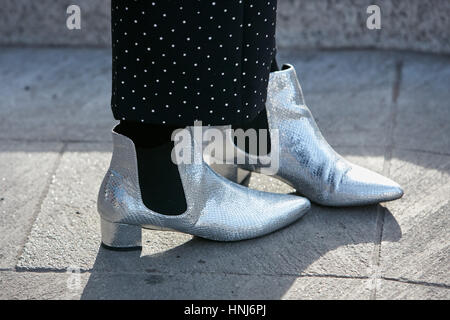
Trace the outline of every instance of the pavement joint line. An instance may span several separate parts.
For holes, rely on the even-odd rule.
[[[52,45],[48,44],[29,44],[25,43],[13,44],[5,43],[0,45],[0,49],[11,50],[19,49],[30,50],[46,50],[50,51],[55,50],[55,51],[60,50],[76,50],[80,51],[84,50],[99,51],[110,51],[110,45],[98,45],[88,44],[70,45],[56,44]]]
[[[47,196],[49,192],[52,181],[60,164],[62,157],[65,152],[67,148],[67,143],[63,143],[63,144],[58,152],[58,156],[57,156],[51,169],[44,188],[41,193],[39,197],[32,216],[32,222],[29,227],[26,233],[27,235],[24,241],[21,246],[21,248],[16,256],[16,261],[15,265],[17,270],[17,265],[19,260],[23,253],[24,248],[29,239],[32,229],[41,210],[43,202]]]
[[[393,135],[396,127],[397,121],[398,106],[397,103],[401,88],[403,69],[403,60],[398,60],[395,64],[395,76],[392,88],[392,93],[390,107],[391,110],[389,119],[391,119],[388,125],[387,132],[387,137],[388,141],[385,150],[382,174],[387,177],[391,176],[390,175],[391,161],[395,143]],[[371,270],[372,274],[370,276],[372,291],[370,295],[370,300],[376,300],[377,296],[377,289],[379,282],[382,278],[381,261],[381,255],[384,226],[387,208],[378,205],[377,211],[376,224],[376,241],[372,255]]]
[[[335,275],[337,274],[308,274],[282,273],[278,274],[268,273],[254,273],[232,272],[225,272],[221,271],[217,272],[211,271],[179,271],[175,273],[173,272],[151,271],[142,270],[137,272],[119,271],[114,271],[110,272],[106,271],[95,271],[92,269],[79,269],[80,273],[100,274],[104,275],[127,274],[133,275],[142,274],[159,274],[164,275],[187,274],[224,275],[249,276],[285,277],[298,277],[328,278],[349,279],[368,279],[368,276]],[[3,270],[6,271],[13,271],[19,273],[63,273],[67,272],[67,269],[55,268],[38,268],[18,267],[13,270]]]
[[[369,91],[374,91],[374,89],[389,89],[381,85],[372,86],[368,84],[369,85],[362,85],[358,87],[358,91],[359,93],[363,93]],[[311,90],[308,90],[307,95],[310,96],[323,95],[323,93],[324,93],[322,89],[315,89]],[[332,88],[327,90],[327,93],[339,93],[343,91],[340,89],[336,89]],[[317,119],[320,121],[320,118]]]
[[[422,281],[411,280],[403,278],[396,278],[384,277],[383,275],[382,279],[388,281],[398,282],[416,285],[420,285],[432,287],[437,287],[446,289],[450,289],[450,285],[441,283],[437,283]]]
[[[33,143],[63,143],[67,144],[74,143],[74,144],[79,143],[93,144],[98,143],[112,143],[112,141],[110,140],[67,140],[47,139],[32,139],[12,138],[0,138],[0,141],[5,142],[12,142]]]
[[[67,272],[67,269],[55,268],[34,267],[30,268],[31,267],[17,267],[13,270],[18,273],[63,273]],[[77,270],[81,273],[98,273],[96,272],[95,272],[91,269],[79,269]],[[105,272],[105,274],[112,273],[112,274],[115,272]],[[103,272],[98,272],[101,273]]]
[[[72,45],[58,44],[48,45],[50,44],[33,44],[21,43],[17,44],[11,43],[0,43],[0,48],[5,50],[0,51],[1,54],[7,54],[7,50],[11,51],[19,49],[28,50],[40,50],[57,51],[61,50],[68,51],[82,51],[86,50],[93,51],[103,51],[108,52],[112,49],[110,45],[86,44],[76,44]],[[300,51],[304,54],[311,54],[323,52],[359,52],[357,51],[366,52],[373,52],[374,48],[370,46],[353,47],[349,46],[330,47],[324,46],[325,47],[320,46],[313,48],[306,48],[299,46],[295,46],[277,45],[277,48],[280,54],[283,58]],[[420,50],[404,49],[380,48],[376,48],[376,52],[394,52],[398,54],[407,53],[413,53],[419,55],[427,55],[441,57],[450,57],[450,54],[446,53],[430,52],[425,52]]]
[[[110,276],[117,275],[146,275],[150,274],[157,275],[167,275],[171,276],[178,275],[192,275],[196,274],[201,275],[221,275],[244,276],[269,277],[275,277],[314,278],[348,279],[359,280],[367,280],[368,276],[353,276],[345,275],[323,274],[293,274],[285,273],[281,274],[259,273],[249,273],[227,272],[216,272],[194,271],[182,271],[174,273],[175,272],[147,271],[143,270],[142,272],[128,272],[124,271],[120,272],[100,272],[84,269],[83,268],[79,273],[84,274]],[[12,271],[18,273],[34,273],[38,274],[55,273],[66,273],[67,269],[38,268],[34,268],[30,269],[21,267],[20,269],[14,270],[4,270],[7,271]]]
[[[66,140],[44,139],[32,139],[10,138],[0,138],[0,142],[11,142],[34,143],[56,143],[79,144],[110,144],[113,142],[110,140]],[[414,148],[408,148],[400,147],[394,146],[396,147],[392,147],[392,151],[398,150],[415,152],[429,154],[444,156],[450,156],[450,153],[427,150],[423,150]],[[335,148],[386,148],[386,146],[380,145],[356,145],[336,144],[331,145]]]
[[[376,236],[374,247],[372,255],[371,267],[369,269],[371,273],[369,277],[370,285],[372,289],[370,296],[370,300],[376,300],[377,288],[378,283],[381,278],[380,262],[381,252],[381,244],[383,235],[384,223],[386,213],[386,209],[384,207],[378,206],[377,211],[375,232]]]
[[[197,271],[173,273],[169,272],[120,272],[93,272],[92,269],[88,270],[80,270],[80,274],[100,275],[104,276],[123,275],[167,275],[171,276],[180,275],[191,275],[195,274],[204,275],[224,275],[247,276],[285,277],[306,278],[329,278],[333,279],[368,280],[372,278],[365,276],[351,276],[327,274],[269,274],[261,273],[251,274],[227,272],[209,272]],[[450,289],[450,285],[443,283],[437,283],[400,278],[392,278],[383,276],[379,279],[386,281],[396,282],[415,285],[439,288]],[[22,268],[18,270],[10,269],[0,269],[0,272],[25,273],[45,274],[46,273],[66,273],[66,269],[53,269],[49,268],[33,269],[26,269]]]
[[[393,147],[393,150],[412,151],[411,152],[423,153],[435,155],[442,156],[450,156],[450,153],[433,151],[423,150],[412,148],[411,148]]]

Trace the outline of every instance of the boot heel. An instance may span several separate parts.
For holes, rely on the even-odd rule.
[[[115,250],[138,250],[142,248],[141,240],[142,238],[142,230],[141,226],[130,225],[126,224],[114,223],[101,219],[101,224],[102,246],[108,249]]]

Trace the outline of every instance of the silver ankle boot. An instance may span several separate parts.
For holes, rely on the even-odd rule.
[[[278,171],[274,175],[294,187],[301,194],[318,204],[330,206],[350,206],[365,205],[394,200],[402,197],[403,192],[400,186],[393,181],[374,172],[349,162],[333,150],[322,135],[309,109],[305,104],[301,88],[294,67],[286,64],[282,70],[271,73],[268,88],[268,96],[266,106],[269,129],[271,133],[272,149],[276,148],[279,155]],[[235,153],[231,155],[236,158],[245,158],[245,163],[239,166],[245,170],[260,172],[268,168],[264,164],[270,163],[272,156],[259,157],[246,153],[241,149],[235,147]],[[234,144],[233,137],[229,129],[225,142],[228,149]],[[233,160],[221,154],[219,158],[223,161],[229,162]],[[274,129],[279,129],[275,138]]]
[[[125,136],[112,131],[114,148],[110,167],[100,188],[98,199],[98,209],[101,219],[102,243],[108,247],[122,249],[141,247],[141,228],[178,231],[217,241],[234,241],[253,238],[267,234],[290,224],[306,213],[311,206],[307,199],[291,195],[277,194],[256,191],[234,183],[217,174],[203,161],[202,148],[195,139],[191,139],[191,159],[201,159],[191,164],[177,164],[187,202],[187,210],[179,215],[165,215],[148,209],[143,203],[139,184],[137,160],[134,142]]]

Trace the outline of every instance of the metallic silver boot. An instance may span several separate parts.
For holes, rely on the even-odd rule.
[[[311,206],[307,199],[290,195],[266,193],[250,189],[232,182],[217,174],[203,161],[201,145],[192,138],[190,152],[193,159],[201,159],[191,164],[178,163],[178,169],[186,198],[187,210],[181,215],[165,215],[148,209],[143,203],[139,184],[137,160],[134,142],[125,136],[112,131],[114,148],[110,167],[101,186],[98,198],[98,210],[101,220],[102,243],[108,247],[125,249],[141,247],[141,228],[178,231],[209,239],[221,241],[234,241],[258,237],[274,231],[290,224],[306,213]]]
[[[271,73],[268,88],[268,97],[266,106],[269,129],[271,131],[272,149],[276,147],[279,154],[279,168],[275,176],[293,186],[297,191],[312,201],[323,205],[334,206],[348,206],[365,205],[394,200],[402,197],[403,192],[400,186],[393,181],[374,172],[349,162],[333,150],[322,135],[309,109],[305,104],[301,88],[294,68],[290,65],[285,65],[283,70]],[[260,164],[270,162],[270,156],[260,157],[245,153],[242,149],[235,147],[235,157],[246,157],[245,164],[240,167],[250,171],[262,172],[267,166]],[[226,139],[227,148],[234,144],[230,131]],[[278,129],[276,140],[273,134],[274,129]],[[230,159],[222,156],[229,163]]]

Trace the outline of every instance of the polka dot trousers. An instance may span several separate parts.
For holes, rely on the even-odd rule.
[[[252,120],[265,106],[270,68],[275,56],[275,31],[277,0],[112,0],[112,51],[113,55],[112,108],[115,119],[149,124],[190,125],[197,120],[202,121],[204,125],[217,125],[245,123]]]

